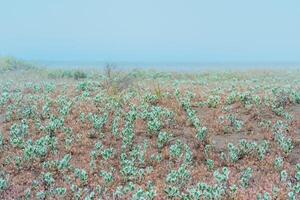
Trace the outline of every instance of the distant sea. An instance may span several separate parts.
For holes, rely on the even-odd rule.
[[[43,67],[54,69],[98,69],[100,70],[105,68],[108,64],[119,70],[126,70],[140,69],[147,70],[164,71],[185,72],[208,71],[216,71],[239,70],[282,70],[295,69],[300,70],[300,63],[240,63],[236,62],[216,63],[192,63],[184,62],[180,63],[164,62],[128,62],[112,62],[90,61],[35,61],[33,62]]]

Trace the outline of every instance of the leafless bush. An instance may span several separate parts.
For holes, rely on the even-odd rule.
[[[104,87],[109,93],[114,95],[120,93],[125,90],[131,87],[133,84],[135,78],[133,77],[131,73],[120,71],[118,71],[115,65],[109,64],[105,66],[104,73],[105,76]]]

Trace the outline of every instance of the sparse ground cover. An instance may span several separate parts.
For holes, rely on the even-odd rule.
[[[109,69],[101,72],[93,71],[28,70],[20,72],[11,70],[3,71],[0,76],[0,199],[175,199],[300,199],[300,70],[278,71],[263,70],[236,72],[210,72],[192,73],[160,72],[136,70],[128,72],[117,72]]]

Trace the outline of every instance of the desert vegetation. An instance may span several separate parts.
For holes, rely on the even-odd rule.
[[[41,69],[11,58],[3,58],[0,63],[0,199],[7,199],[181,199],[256,199],[260,200],[283,199],[300,199],[300,70],[268,70],[178,73],[146,70],[118,71],[109,66],[103,70],[61,70]]]

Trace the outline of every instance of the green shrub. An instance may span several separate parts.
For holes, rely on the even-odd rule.
[[[8,187],[8,183],[6,179],[0,178],[0,195],[1,193],[1,192],[7,189]]]
[[[0,130],[0,149],[2,147],[4,142],[4,138],[2,132]]]
[[[87,74],[85,72],[77,70],[78,71],[75,71],[73,76],[75,80],[77,80],[87,78]]]
[[[11,57],[2,57],[4,58],[0,58],[0,67],[1,71],[9,71],[13,70],[17,68],[17,60],[15,58]]]
[[[221,101],[221,97],[219,96],[209,96],[207,102],[209,108],[215,108],[219,105]]]
[[[251,179],[253,175],[253,169],[249,167],[243,171],[240,179],[241,185],[243,188],[247,188],[249,185]]]
[[[25,61],[19,60],[13,57],[0,57],[0,71],[4,72],[8,71],[19,70],[27,70],[36,68],[37,67],[33,64]]]

